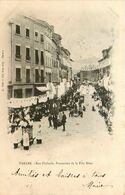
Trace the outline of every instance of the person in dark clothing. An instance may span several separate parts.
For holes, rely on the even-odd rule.
[[[66,119],[67,119],[65,113],[63,111],[62,119],[63,131],[65,131],[65,127]]]
[[[34,120],[34,121],[38,122],[38,120],[39,122],[42,117],[38,111],[35,113]]]
[[[49,123],[49,127],[52,127],[52,117],[51,113],[49,113],[48,118]]]
[[[57,115],[55,113],[53,116],[53,121],[54,129],[57,129]]]

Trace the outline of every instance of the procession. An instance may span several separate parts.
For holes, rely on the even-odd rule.
[[[65,1],[59,1],[55,0],[49,1],[22,1],[13,0],[9,6],[9,1],[1,1],[1,9],[1,15],[0,46],[1,50],[0,54],[1,64],[0,89],[1,115],[0,120],[1,134],[1,162],[0,169],[1,173],[0,188],[0,195],[117,195],[124,194],[122,178],[123,178],[122,168],[125,161],[124,156],[123,148],[125,133],[125,128],[124,113],[125,109],[124,102],[125,82],[123,77],[124,61],[123,54],[125,51],[122,46],[124,30],[123,25],[123,5],[122,0],[116,1],[109,0],[105,1],[75,1],[71,0]]]
[[[53,26],[46,21],[25,15],[18,15],[8,18],[10,26],[6,26],[11,29],[11,33],[8,35],[9,39],[8,42],[11,49],[8,53],[7,57],[9,66],[8,67],[8,83],[7,87],[8,91],[7,105],[8,109],[8,118],[7,133],[10,146],[16,150],[31,150],[37,146],[41,148],[45,144],[51,143],[47,140],[50,136],[52,145],[60,140],[61,143],[68,137],[75,138],[77,133],[85,138],[88,131],[88,133],[95,128],[95,135],[99,128],[103,133],[111,135],[113,131],[114,99],[112,73],[112,62],[113,40],[101,46],[98,50],[97,56],[94,50],[88,57],[84,54],[83,50],[85,50],[84,46],[78,50],[77,56],[75,56],[76,52],[72,55],[72,43],[70,46],[71,52],[65,47],[63,42],[67,39],[67,35],[64,36],[64,40],[61,35],[57,33]],[[75,43],[73,48],[79,47],[79,43]],[[81,33],[80,40],[84,40]],[[88,53],[90,49],[88,46]]]
[[[104,94],[102,99],[101,95],[99,89],[99,85],[95,85],[89,82],[85,82],[77,88],[75,84],[63,95],[59,98],[56,96],[52,99],[47,98],[47,101],[39,103],[39,100],[37,96],[37,103],[25,108],[22,107],[14,109],[10,109],[9,116],[9,132],[12,135],[13,149],[22,148],[25,150],[29,150],[34,144],[41,144],[44,142],[42,134],[43,134],[43,131],[47,131],[43,127],[44,119],[47,119],[48,123],[48,127],[53,131],[57,131],[60,126],[63,132],[67,131],[66,127],[68,122],[71,117],[79,118],[84,118],[84,114],[89,110],[93,112],[98,112],[104,119],[107,125],[109,133],[111,130],[112,123],[111,120],[111,106],[107,107],[106,102],[104,102]]]

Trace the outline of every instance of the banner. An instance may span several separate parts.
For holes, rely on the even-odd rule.
[[[36,105],[37,103],[37,99],[39,102],[39,103],[48,101],[47,100],[47,95],[41,95],[39,96],[35,96],[28,98],[13,98],[9,99],[7,103],[9,108],[14,108],[27,107],[32,106],[32,104]]]

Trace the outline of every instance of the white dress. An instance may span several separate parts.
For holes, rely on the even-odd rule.
[[[38,140],[42,140],[42,135],[41,130],[38,130],[37,134],[37,138]]]
[[[13,142],[14,144],[18,144],[19,140],[19,136],[18,131],[17,129],[13,134]]]
[[[29,146],[29,134],[27,132],[23,134],[23,146],[25,147]]]
[[[36,137],[37,136],[37,132],[39,129],[39,125],[42,123],[39,121],[34,121],[33,124],[33,137]]]
[[[18,137],[19,143],[22,139],[22,127],[18,127]]]

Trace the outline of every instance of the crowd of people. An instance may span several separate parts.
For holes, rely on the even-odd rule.
[[[114,98],[113,92],[105,89],[105,87],[101,86],[100,87],[97,83],[97,85],[95,85],[96,93],[94,95],[95,100],[100,100],[101,104],[99,105],[98,106],[100,115],[103,117],[104,117],[104,119],[108,128],[108,131],[111,132],[112,130],[112,124],[113,120],[114,108],[113,104]]]
[[[58,108],[56,103],[54,103],[52,104],[53,108],[52,109],[48,109],[47,107],[47,103],[45,104],[40,104],[34,105],[30,107],[26,108],[22,108],[16,109],[11,110],[11,112],[9,116],[9,129],[13,136],[13,140],[14,148],[18,148],[20,146],[19,145],[24,147],[24,150],[28,150],[30,145],[34,144],[35,139],[37,144],[41,144],[42,142],[42,122],[44,117],[48,117],[48,121],[49,127],[53,127],[55,129],[62,125],[63,129],[64,132],[65,130],[66,116],[64,112],[65,111],[59,110],[58,112]],[[34,132],[38,132],[36,134],[36,137],[34,137]]]
[[[42,144],[43,139],[42,141],[43,124],[42,124],[44,117],[47,117],[48,121],[48,128],[52,128],[57,131],[58,127],[62,126],[62,131],[66,131],[67,114],[66,116],[65,111],[68,110],[69,114],[68,118],[69,117],[83,117],[86,110],[86,103],[85,99],[87,99],[87,95],[81,95],[76,85],[74,85],[60,98],[54,97],[54,99],[50,99],[48,98],[46,102],[42,103],[37,102],[37,103],[38,104],[27,107],[14,108],[9,109],[9,129],[12,134],[13,138],[13,145],[15,149],[19,147],[23,147],[25,151],[26,150],[29,150],[30,146],[35,143],[38,144]],[[112,107],[112,102],[110,94],[103,88],[97,85],[89,84],[84,84],[84,87],[94,89],[91,95],[93,99],[92,111],[96,111],[97,108],[99,112],[103,117],[104,117],[109,131],[111,131],[111,119],[110,115],[112,115],[111,111]],[[35,135],[34,137],[34,132],[38,132]]]
[[[62,126],[62,130],[65,131],[66,129],[65,125],[67,120],[67,117],[64,111],[65,111],[69,108],[68,105],[69,101],[71,101],[74,97],[74,92],[76,91],[76,87],[73,87],[68,90],[65,95],[64,95],[60,98],[55,97],[54,99],[50,99],[48,98],[46,102],[39,103],[37,100],[37,104],[27,107],[13,108],[9,109],[9,130],[12,134],[13,140],[13,145],[15,149],[19,147],[23,147],[25,151],[30,149],[29,148],[33,143],[40,144],[42,143],[42,122],[44,117],[48,117],[48,128],[53,127],[56,131],[59,126]],[[34,137],[34,135],[34,132],[36,132]]]

